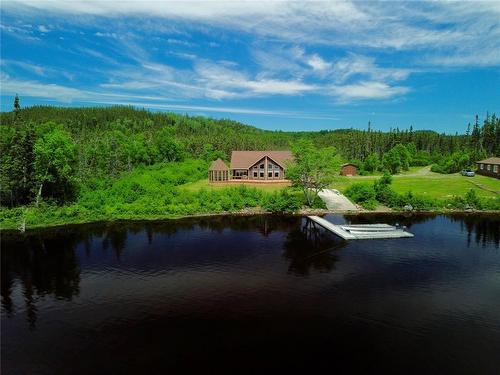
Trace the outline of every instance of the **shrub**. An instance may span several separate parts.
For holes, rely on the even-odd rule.
[[[374,201],[376,201],[376,196],[375,191],[372,185],[364,183],[354,183],[345,191],[345,195],[347,196],[355,202],[361,204],[361,205],[368,204],[368,206],[372,206]]]
[[[466,153],[460,152],[456,152],[451,155],[445,157],[441,157],[436,164],[432,165],[431,171],[438,173],[447,174],[459,172],[461,170],[470,166],[472,160],[470,155]]]
[[[374,199],[372,199],[362,202],[361,203],[362,207],[368,210],[375,210],[377,207],[379,203]]]
[[[392,176],[386,172],[381,178],[374,181],[373,187],[375,192],[375,196],[376,200],[385,204],[390,204],[395,198],[396,193],[389,186],[392,182]]]
[[[290,194],[287,188],[273,193],[269,194],[264,198],[262,206],[265,210],[275,213],[295,212],[301,208],[302,204],[302,200],[295,195]]]

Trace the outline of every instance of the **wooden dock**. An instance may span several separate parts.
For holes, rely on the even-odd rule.
[[[414,235],[406,231],[402,228],[385,224],[354,224],[336,225],[318,216],[308,216],[308,219],[346,240],[365,239],[401,238],[410,237],[414,237]]]

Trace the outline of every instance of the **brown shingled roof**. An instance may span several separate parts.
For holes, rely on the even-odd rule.
[[[222,159],[218,158],[218,159],[212,162],[209,169],[211,171],[223,171],[230,170]]]
[[[285,169],[286,165],[285,164],[287,160],[293,160],[293,154],[289,151],[233,151],[231,157],[231,169],[249,169],[253,165],[266,156],[271,159]]]
[[[500,165],[500,157],[491,157],[477,162],[475,163],[492,164],[496,164]]]

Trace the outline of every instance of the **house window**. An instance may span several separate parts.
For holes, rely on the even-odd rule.
[[[279,178],[279,171],[276,171],[274,175],[276,177],[274,178]]]
[[[260,164],[260,169],[264,169],[264,164]]]
[[[271,163],[268,164],[268,169],[273,169],[273,164]]]
[[[493,171],[494,173],[498,173],[498,165],[494,165],[493,167]]]
[[[259,169],[258,168],[256,165],[252,168],[255,170]]]
[[[236,170],[235,175],[235,176],[242,177],[240,176],[245,176],[247,175],[247,171],[243,170]]]
[[[253,173],[253,177],[255,178],[259,175],[258,174],[255,170]]]
[[[263,178],[264,178],[264,172],[260,172],[260,177]]]
[[[480,169],[483,170],[484,168],[484,164],[480,164]]]
[[[272,178],[272,171],[269,171],[268,174],[268,178]]]
[[[489,164],[487,164],[487,170],[490,171],[491,169],[491,165]]]

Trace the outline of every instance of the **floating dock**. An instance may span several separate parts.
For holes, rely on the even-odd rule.
[[[409,237],[414,237],[414,235],[399,227],[386,224],[354,224],[336,225],[318,216],[308,216],[309,219],[342,238],[347,240],[364,239],[402,238]]]

